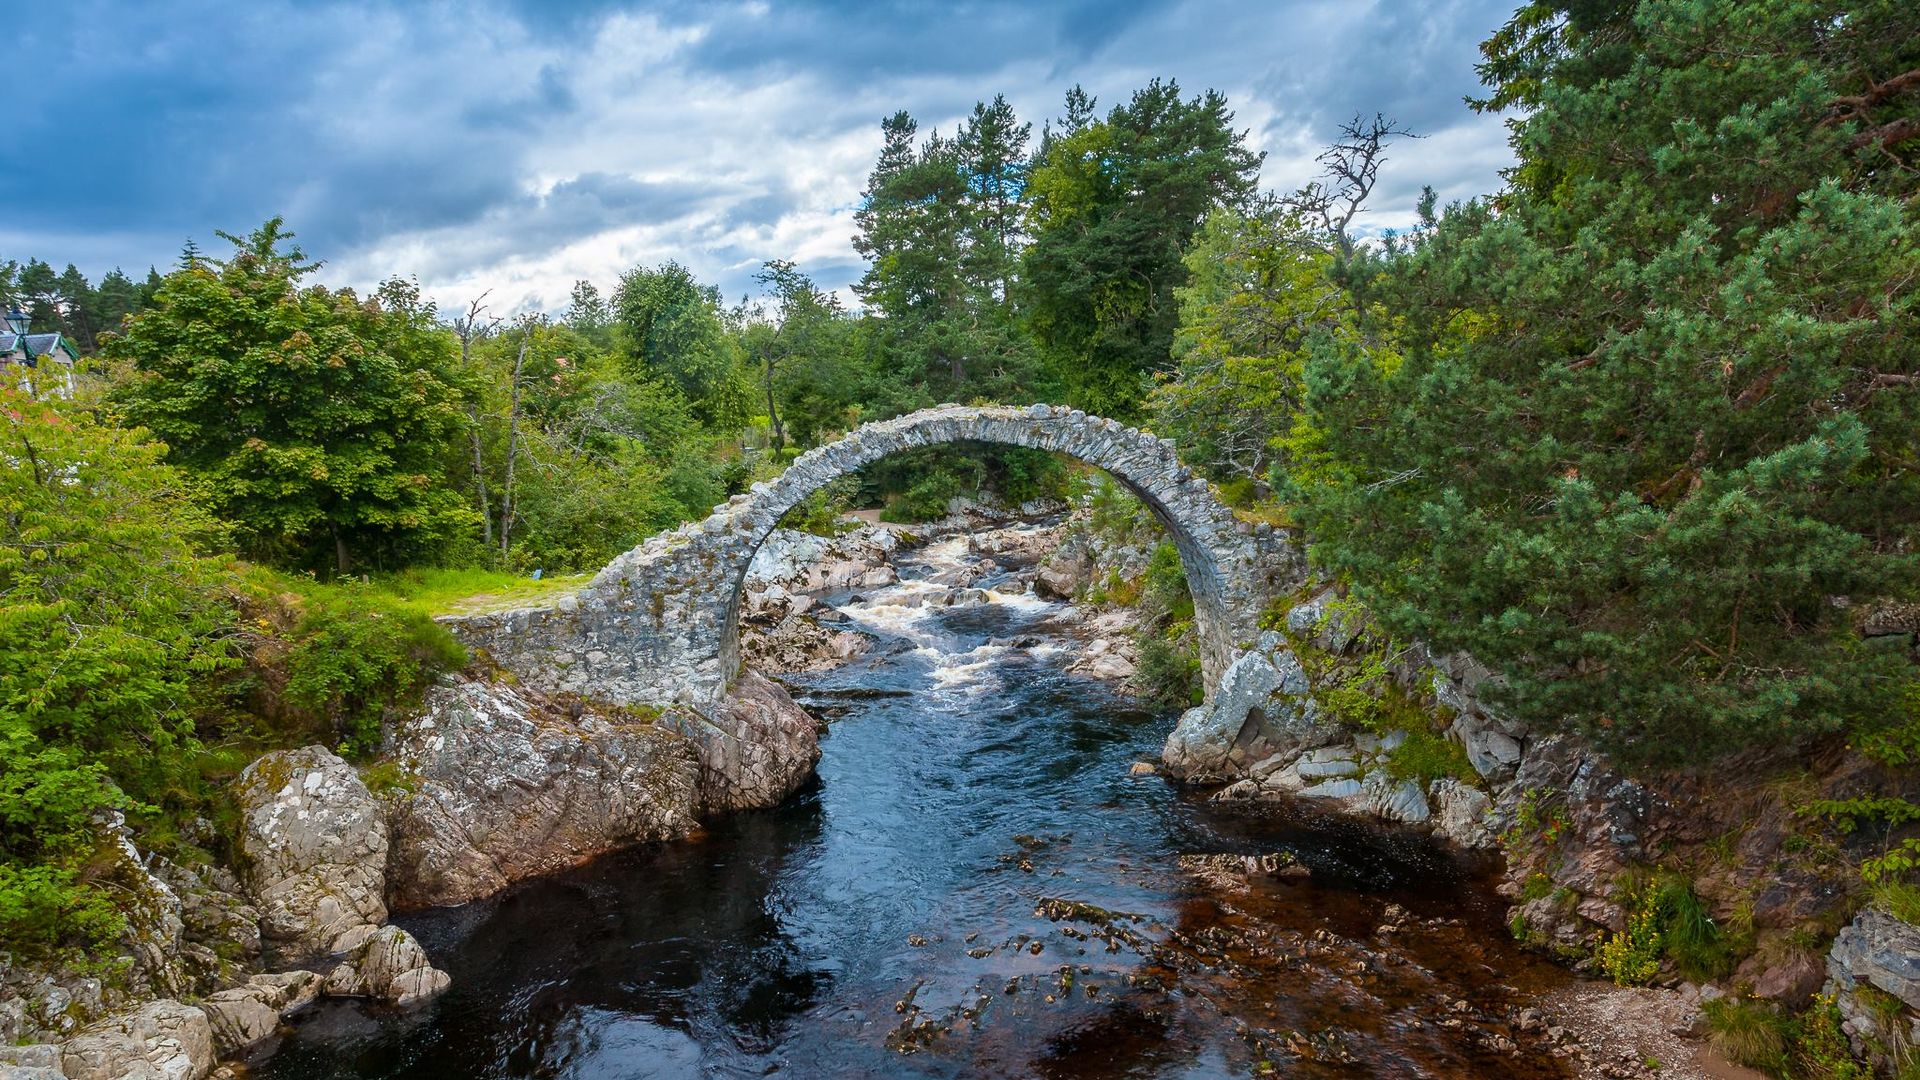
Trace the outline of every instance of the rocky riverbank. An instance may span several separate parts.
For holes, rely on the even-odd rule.
[[[1716,772],[1629,775],[1576,737],[1529,732],[1487,702],[1494,675],[1465,655],[1439,656],[1388,641],[1335,589],[1325,588],[1275,612],[1274,626],[1230,669],[1209,705],[1186,712],[1165,746],[1164,766],[1184,782],[1217,785],[1215,799],[1309,802],[1430,832],[1460,847],[1497,855],[1511,930],[1518,939],[1589,973],[1622,978],[1607,950],[1643,949],[1652,958],[1630,980],[1654,983],[1649,1009],[1687,1015],[1680,1027],[1696,1035],[1709,1031],[1708,1001],[1797,1012],[1826,1000],[1854,1056],[1890,1068],[1920,1043],[1920,931],[1868,903],[1856,867],[1869,848],[1842,849],[1805,809],[1818,801],[1847,798],[1873,788],[1868,764],[1836,748],[1812,769],[1771,777],[1765,761],[1732,762]],[[1710,923],[1697,957],[1663,957],[1649,905],[1688,907]],[[1656,1070],[1621,1062],[1609,1051],[1603,1075],[1654,1075]]]
[[[138,851],[117,824],[102,854],[127,895],[125,959],[88,968],[41,972],[0,959],[0,1076],[84,1080],[196,1080],[271,1043],[284,1018],[323,997],[364,998],[403,1007],[440,994],[449,981],[407,931],[386,924],[389,911],[462,904],[626,846],[682,838],[707,814],[778,803],[808,779],[818,754],[816,723],[775,683],[749,673],[711,716],[683,708],[641,712],[525,690],[476,670],[433,687],[419,713],[392,727],[382,757],[358,769],[321,745],[270,753],[253,762],[235,783],[239,859],[236,867],[183,867]]]
[[[464,904],[627,846],[684,838],[712,813],[779,803],[807,780],[819,755],[818,726],[773,679],[746,674],[720,709],[622,710],[522,687],[481,665],[432,689],[419,713],[391,727],[382,757],[359,770],[320,746],[260,758],[237,783],[240,865],[184,867],[136,850],[120,825],[107,823],[102,865],[128,896],[127,960],[109,970],[42,973],[0,961],[0,1072],[25,1077],[199,1077],[270,1044],[285,1017],[328,995],[406,1005],[437,995],[449,979],[388,912]],[[1580,968],[1597,972],[1603,945],[1625,935],[1654,875],[1682,875],[1717,924],[1743,934],[1727,970],[1691,978],[1666,966],[1648,990],[1613,994],[1604,986],[1493,1024],[1487,1036],[1549,1046],[1584,1076],[1730,1076],[1724,1064],[1675,1061],[1697,1050],[1707,1001],[1752,999],[1795,1009],[1827,994],[1857,1055],[1887,1059],[1920,1040],[1920,931],[1854,896],[1832,851],[1812,848],[1793,810],[1812,798],[1845,796],[1861,781],[1843,758],[1798,786],[1731,784],[1700,776],[1628,777],[1578,740],[1533,734],[1485,702],[1492,675],[1466,656],[1440,657],[1385,641],[1336,589],[1318,588],[1272,609],[1271,628],[1228,670],[1208,704],[1183,714],[1156,767],[1223,802],[1301,806],[1421,830],[1497,862],[1515,936]],[[750,670],[816,673],[867,653],[876,643],[820,597],[896,586],[895,554],[930,542],[953,546],[950,567],[903,592],[899,604],[960,607],[1019,592],[1072,601],[1046,628],[1073,641],[1070,670],[1126,685],[1138,672],[1137,614],[1117,586],[1146,574],[1156,540],[1144,529],[1117,536],[1089,527],[1086,513],[1052,505],[1008,513],[963,506],[949,520],[909,530],[867,522],[831,538],[778,530],[752,565],[742,606],[742,653]],[[1189,869],[1200,882],[1222,873],[1203,859]]]

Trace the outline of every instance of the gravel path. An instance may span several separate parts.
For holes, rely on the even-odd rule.
[[[1565,1030],[1560,1046],[1577,1067],[1580,1078],[1658,1078],[1662,1080],[1767,1080],[1762,1073],[1726,1062],[1692,1031],[1698,1004],[1678,991],[1649,988],[1624,988],[1601,982],[1585,982],[1558,993],[1542,1005],[1551,1025]]]

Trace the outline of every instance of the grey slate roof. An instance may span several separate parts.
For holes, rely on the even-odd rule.
[[[60,341],[60,335],[56,333],[43,333],[41,334],[27,334],[26,339],[28,356],[35,358],[48,355]],[[0,331],[0,354],[10,353],[18,348],[19,336],[11,332]]]

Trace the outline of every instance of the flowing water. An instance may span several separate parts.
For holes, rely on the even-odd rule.
[[[1172,722],[1065,668],[1081,643],[1057,606],[984,578],[988,603],[937,606],[969,558],[962,538],[901,557],[902,583],[836,605],[883,644],[853,664],[796,682],[796,696],[832,719],[816,784],[778,809],[718,819],[696,840],[613,856],[485,902],[400,920],[454,978],[448,994],[413,1013],[331,1002],[311,1011],[255,1074],[279,1080],[320,1077],[1120,1077],[1311,1076],[1555,1077],[1562,1068],[1510,1022],[1516,1012],[1569,977],[1507,944],[1499,903],[1476,872],[1422,839],[1304,813],[1215,804],[1129,767],[1153,759]]]

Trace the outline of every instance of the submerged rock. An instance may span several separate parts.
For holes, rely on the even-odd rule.
[[[560,870],[633,843],[684,837],[693,827],[699,762],[687,737],[633,714],[598,709],[492,683],[454,678],[430,690],[420,715],[398,726],[390,736],[389,753],[407,774],[392,810],[391,900],[398,909],[456,905],[489,895],[518,880]]]
[[[264,754],[241,774],[235,795],[242,815],[240,838],[246,884],[259,910],[264,941],[282,962],[297,963],[342,950],[341,941],[352,932],[385,922],[385,877],[389,840],[384,811],[351,766],[323,746]]]
[[[1180,869],[1214,888],[1245,889],[1256,879],[1304,880],[1311,877],[1311,870],[1290,851],[1280,851],[1250,855],[1219,853],[1179,855],[1177,862]]]

